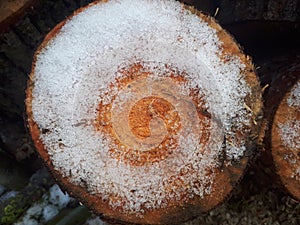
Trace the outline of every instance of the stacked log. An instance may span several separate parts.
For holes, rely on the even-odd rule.
[[[34,50],[48,32],[58,23],[66,17],[71,14],[73,10],[83,5],[86,5],[89,1],[60,0],[54,3],[53,1],[41,1],[43,4],[38,8],[34,10],[29,10],[25,18],[13,24],[9,23],[10,28],[7,32],[0,34],[0,69],[1,83],[0,96],[1,116],[0,124],[1,128],[0,139],[0,147],[7,152],[17,160],[24,162],[30,153],[32,157],[33,147],[23,126],[24,100],[24,92],[27,76],[30,72],[31,60]],[[223,25],[237,21],[245,21],[249,19],[260,20],[256,23],[251,23],[250,28],[245,28],[245,24],[239,27],[237,33],[235,29],[233,32],[238,40],[241,35],[246,35],[247,39],[246,44],[247,45],[249,38],[253,39],[253,36],[243,31],[248,30],[257,31],[258,26],[263,34],[261,37],[265,37],[265,32],[272,36],[282,31],[282,26],[278,26],[278,22],[272,32],[266,31],[265,27],[269,29],[270,22],[266,23],[262,27],[260,22],[272,19],[271,17],[263,17],[266,11],[248,2],[250,6],[241,1],[237,4],[216,4],[216,1],[201,1],[204,5],[197,5],[199,9],[216,16]],[[280,8],[271,7],[274,1],[265,1],[264,5],[268,4],[271,6],[263,9],[272,9],[273,15],[277,15],[276,20],[283,21],[295,21],[295,17],[293,17],[295,10],[293,3],[290,3],[289,14],[276,14]],[[233,13],[223,16],[225,12],[238,10],[243,13],[247,7],[253,14],[245,13],[243,14]],[[187,1],[187,2],[193,5],[200,4],[199,1]],[[35,157],[26,162],[31,167],[31,162],[37,160]],[[286,91],[284,88],[280,92],[285,93],[292,89],[290,85]],[[257,52],[255,47],[257,43],[252,46],[253,55]],[[292,23],[288,23],[288,27],[297,27]],[[220,157],[220,162],[224,162],[222,157]],[[239,173],[245,170],[241,167]],[[268,83],[263,81],[263,86]],[[272,161],[272,155],[268,154]],[[271,148],[266,147],[266,151]],[[260,13],[255,14],[256,10]],[[269,80],[268,85],[272,84]],[[290,15],[290,17],[284,16],[285,15]],[[254,13],[257,17],[253,17]],[[277,169],[272,170],[277,172]],[[294,198],[297,198],[294,193]],[[135,109],[140,106],[139,104]]]
[[[278,181],[279,186],[283,187],[288,193],[292,195],[295,199],[300,200],[300,179],[299,175],[300,167],[300,159],[299,155],[300,145],[300,125],[299,127],[300,119],[300,84],[299,78],[300,76],[300,70],[299,57],[297,54],[294,59],[290,59],[287,64],[287,60],[279,60],[277,63],[277,71],[272,70],[265,74],[262,79],[269,87],[265,94],[265,126],[263,130],[265,133],[265,137],[263,141],[263,164],[268,167],[272,168],[273,175],[277,175],[274,179]]]
[[[26,103],[29,126],[37,150],[58,181],[71,193],[96,212],[111,220],[127,223],[158,224],[171,224],[175,221],[182,222],[188,220],[210,210],[223,202],[241,178],[254,149],[259,129],[259,119],[262,105],[260,87],[249,57],[245,56],[229,34],[224,31],[212,18],[205,16],[191,7],[186,7],[174,1],[121,1],[97,2],[79,10],[72,17],[56,26],[47,36],[36,53],[28,86]],[[139,16],[141,11],[148,20],[144,20]],[[109,20],[114,14],[114,22]],[[94,22],[89,21],[90,15]]]
[[[279,106],[274,117],[272,128],[272,153],[273,159],[277,169],[276,172],[280,177],[283,184],[286,188],[296,199],[300,200],[300,104],[299,106],[300,100],[299,96],[300,90],[300,82],[298,81],[292,88],[284,97]],[[299,72],[298,78],[300,74]]]

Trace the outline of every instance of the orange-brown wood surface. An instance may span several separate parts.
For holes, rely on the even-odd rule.
[[[71,180],[63,176],[60,171],[54,168],[46,148],[40,138],[41,131],[35,122],[32,115],[32,98],[33,100],[32,89],[34,86],[34,82],[30,81],[27,91],[27,98],[26,102],[28,119],[30,131],[36,147],[39,153],[56,178],[70,193],[99,214],[103,214],[103,216],[117,221],[144,224],[173,224],[174,222],[185,221],[195,217],[202,212],[207,212],[223,202],[229,195],[244,173],[249,159],[248,155],[243,156],[235,162],[226,162],[221,158],[215,159],[221,168],[215,168],[209,173],[214,174],[214,182],[211,188],[211,194],[202,198],[197,196],[187,202],[180,199],[168,201],[167,206],[162,209],[146,210],[142,218],[127,213],[118,208],[111,208],[109,203],[96,194],[91,194],[83,187],[72,183]],[[208,23],[212,28],[216,30],[218,36],[222,42],[222,60],[226,61],[227,55],[238,57],[245,66],[244,70],[245,80],[252,93],[245,100],[248,109],[252,111],[251,133],[246,141],[247,147],[251,152],[255,145],[260,123],[257,118],[261,112],[261,90],[251,62],[250,58],[243,54],[239,47],[230,35],[217,24],[213,18],[207,17],[192,8],[187,7],[191,12],[196,14]],[[140,102],[136,102],[136,109],[134,106],[131,110],[129,121],[133,128],[133,131],[143,138],[149,137],[147,130],[150,121],[154,116],[151,114],[156,114],[159,120],[164,120],[172,110],[172,106],[167,101],[153,97],[149,97]],[[48,44],[49,41],[56,36],[66,21],[61,23],[49,33],[39,49],[37,53]],[[163,129],[170,129],[167,125],[166,128],[159,127],[157,134],[167,132]],[[162,155],[161,158],[154,156],[152,161],[162,160],[169,155]],[[175,114],[171,121],[172,125],[179,119]],[[245,138],[242,130],[237,132],[241,139]],[[30,77],[34,78],[34,63]],[[111,127],[108,127],[104,132],[111,132]],[[175,77],[179,83],[180,81],[180,75]],[[139,126],[143,123],[147,124],[141,128]],[[129,163],[132,163],[132,159],[128,158]],[[124,121],[120,120],[120,127]],[[186,108],[182,110],[188,111],[190,109]],[[137,65],[133,70],[138,70]],[[76,12],[84,11],[84,8]],[[104,121],[98,121],[100,125]],[[138,165],[142,164],[145,162],[139,162]],[[141,88],[139,92],[144,91]],[[109,108],[109,104],[105,107]],[[144,114],[140,113],[144,110]]]
[[[299,147],[297,148],[295,137],[297,138],[297,125],[300,119],[300,111],[299,107],[290,106],[287,102],[291,95],[291,90],[295,87],[300,75],[300,71],[299,56],[293,59],[289,59],[289,64],[285,64],[285,60],[270,65],[278,68],[272,72],[265,73],[262,79],[267,82],[267,89],[264,97],[265,99],[265,116],[264,125],[262,130],[265,134],[263,145],[262,158],[261,163],[270,168],[272,172],[270,176],[274,178],[274,182],[280,187],[284,189],[296,199],[300,200],[300,189],[299,168],[300,164]],[[287,133],[284,138],[282,135],[282,126],[287,125],[288,123],[290,127],[288,132],[291,136],[289,138]],[[289,146],[285,143],[287,141],[294,142],[293,147]]]
[[[300,200],[300,176],[299,172],[300,164],[300,149],[297,143],[299,140],[299,133],[300,131],[298,126],[300,119],[300,108],[291,106],[287,103],[287,99],[291,96],[291,92],[289,90],[281,102],[276,112],[272,126],[272,155],[276,169],[277,174],[279,175],[283,185],[296,199]],[[283,130],[282,126],[288,126],[284,132],[287,133],[283,136],[282,134]],[[294,139],[298,137],[298,141]],[[298,135],[294,134],[298,133]]]

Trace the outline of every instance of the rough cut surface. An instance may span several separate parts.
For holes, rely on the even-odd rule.
[[[290,123],[283,124],[279,124],[280,134],[282,140],[285,146],[289,148],[294,150],[295,152],[300,149],[300,121],[297,117],[294,121],[291,117],[291,121],[288,122]],[[299,80],[297,84],[296,84],[288,95],[288,97],[286,100],[288,107],[292,108],[299,112],[300,110],[300,82]],[[299,174],[300,172],[300,167],[299,169]]]
[[[300,200],[300,80],[299,80],[285,96],[281,102],[275,115],[273,124],[272,129],[272,153],[276,167],[277,167],[277,171],[283,184],[287,189],[296,199]]]
[[[84,189],[101,203],[110,208],[109,215],[115,210],[119,212],[120,220],[125,220],[122,214],[129,216],[131,221],[142,221],[147,212],[159,209],[168,209],[170,213],[179,206],[197,205],[197,201],[211,195],[220,202],[225,198],[232,189],[229,176],[232,172],[237,174],[231,181],[236,182],[241,176],[246,163],[244,159],[256,119],[261,107],[259,86],[251,64],[241,53],[228,34],[221,32],[221,28],[211,20],[193,13],[176,1],[119,0],[91,4],[57,27],[46,39],[36,55],[27,96],[27,110],[29,117],[29,124],[38,150],[55,172],[68,181],[62,181]],[[228,183],[228,187],[221,187],[221,183]],[[230,51],[225,48],[233,45]]]

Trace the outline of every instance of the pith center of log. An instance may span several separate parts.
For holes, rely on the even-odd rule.
[[[156,96],[150,96],[142,99],[137,102],[130,111],[129,116],[129,125],[133,134],[137,137],[145,142],[156,142],[157,140],[162,141],[164,137],[168,134],[168,132],[172,133],[176,132],[179,128],[180,120],[179,116],[174,107],[167,101],[163,99]]]

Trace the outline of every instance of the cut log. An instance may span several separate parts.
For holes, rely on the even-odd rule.
[[[271,136],[272,142],[272,154],[275,165],[277,169],[277,173],[280,177],[283,184],[287,189],[296,199],[300,200],[300,78],[298,81],[289,92],[286,93],[279,106],[276,112],[272,126]],[[300,70],[298,70],[298,79],[300,75]]]
[[[5,0],[1,0],[0,3],[0,31],[7,28],[9,25],[17,21],[20,16],[22,16],[27,9],[37,3],[37,0],[8,0],[10,1]]]
[[[291,60],[285,61],[277,62],[278,70],[273,72],[269,71],[269,75],[263,76],[263,79],[269,78],[269,89],[265,96],[265,130],[263,129],[265,136],[263,143],[264,149],[263,156],[264,158],[263,163],[268,167],[270,167],[275,175],[275,181],[297,200],[300,200],[300,116],[300,71],[299,56]]]
[[[44,160],[59,183],[73,195],[96,212],[111,220],[126,223],[157,224],[171,224],[188,220],[208,211],[224,201],[241,178],[253,151],[259,131],[259,119],[262,107],[260,86],[250,59],[243,54],[231,36],[212,19],[191,8],[171,0],[130,0],[118,1],[112,0],[96,2],[79,10],[72,16],[55,27],[47,36],[35,55],[27,91],[26,103],[29,127],[38,152]]]

